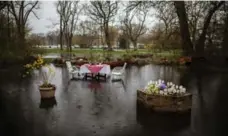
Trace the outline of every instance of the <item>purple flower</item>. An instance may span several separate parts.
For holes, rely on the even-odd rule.
[[[163,83],[159,85],[159,89],[162,90],[164,90],[167,86]]]

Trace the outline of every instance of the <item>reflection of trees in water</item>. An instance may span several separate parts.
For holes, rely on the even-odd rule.
[[[176,70],[176,67],[168,66],[162,66],[160,67],[159,78],[164,80],[166,81],[170,81],[175,83],[178,84],[179,82],[178,83],[180,73]]]
[[[225,92],[228,94],[226,91],[224,91],[224,87],[226,87],[227,82],[227,75],[225,75],[221,80],[221,74],[210,72],[210,74],[206,73],[202,71],[194,71],[194,75],[192,76],[192,80],[195,80],[194,84],[192,84],[195,88],[192,93],[193,93],[192,112],[192,129],[196,131],[200,135],[218,135],[218,134],[215,129],[215,127],[217,127],[221,128],[219,123],[222,123],[217,121],[217,118],[223,118],[227,116],[219,114],[219,111],[224,111],[224,108],[228,107],[224,103],[227,98],[226,99],[227,94],[224,98],[224,95],[225,93],[223,95],[219,96],[220,92]],[[223,102],[220,101],[222,96],[223,98]]]
[[[216,111],[214,115],[216,117],[215,120],[214,124],[215,124],[214,128],[217,134],[219,135],[226,134],[227,132],[227,127],[228,123],[227,117],[228,113],[227,100],[228,93],[226,88],[227,88],[228,75],[227,74],[223,74],[221,77],[221,81],[219,85],[217,93],[217,98],[216,96],[215,102],[213,106],[213,111]]]
[[[63,87],[64,85],[64,89],[67,90],[68,90],[68,88],[70,84],[70,80],[67,79],[69,79],[69,75],[67,70],[65,69],[67,68],[61,68],[61,75],[62,73],[61,78],[62,82],[61,80]]]
[[[93,114],[99,117],[103,111],[104,107],[103,109],[103,103],[102,105],[104,95],[101,94],[105,92],[100,90],[100,89],[95,88],[90,90],[93,92],[94,96],[94,102],[92,106],[92,108]]]

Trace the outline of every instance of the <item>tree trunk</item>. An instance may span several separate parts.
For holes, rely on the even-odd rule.
[[[18,34],[18,38],[17,36],[18,40],[17,38],[18,42],[18,44],[17,49],[21,56],[23,53],[24,55],[23,51],[25,51],[20,49],[27,49],[23,47],[25,47],[25,38],[24,25],[23,24],[19,24],[21,25],[17,26]]]
[[[193,53],[193,46],[192,42],[190,38],[190,34],[189,29],[187,16],[186,12],[185,5],[184,1],[174,1],[174,3],[176,10],[177,15],[179,20],[180,30],[182,45],[183,51],[185,56],[186,55],[192,55]]]
[[[223,51],[223,55],[227,60],[228,58],[228,15],[227,13],[225,20],[225,26],[224,24],[225,28],[224,26],[224,32],[222,45]]]
[[[63,35],[62,22],[62,18],[60,14],[60,50],[63,50]]]
[[[132,41],[134,47],[134,51],[137,51],[137,42],[136,41]]]
[[[210,24],[211,19],[216,10],[218,10],[224,2],[220,2],[217,6],[216,4],[211,10],[210,9],[204,21],[203,29],[201,34],[195,46],[196,54],[197,57],[203,57],[204,55],[205,42],[206,38],[207,31]]]
[[[108,24],[106,24],[104,25],[105,33],[105,37],[106,43],[108,47],[108,51],[111,51],[112,49],[110,39],[109,31]]]
[[[72,33],[69,37],[69,47],[71,53],[72,51],[72,39],[73,35]]]

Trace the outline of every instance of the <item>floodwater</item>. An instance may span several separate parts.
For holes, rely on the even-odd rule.
[[[180,136],[218,136],[227,135],[228,117],[228,113],[227,98],[228,94],[227,90],[228,74],[214,72],[206,73],[203,71],[191,72],[187,69],[179,69],[175,67],[151,65],[147,65],[142,67],[131,66],[126,69],[126,75],[123,82],[110,82],[112,81],[102,82],[73,80],[69,81],[66,68],[57,68],[56,75],[53,82],[57,87],[55,99],[41,100],[38,88],[40,81],[40,76],[36,75],[28,80],[18,80],[11,78],[14,75],[1,77],[0,114],[0,136],[91,136]],[[192,110],[190,115],[184,116],[167,117],[150,114],[144,114],[142,110],[137,108],[136,99],[136,90],[144,87],[149,80],[156,80],[160,78],[167,81],[171,81],[177,84],[183,84],[193,95]],[[180,127],[176,127],[175,121],[183,123]],[[165,129],[165,125],[170,129]]]

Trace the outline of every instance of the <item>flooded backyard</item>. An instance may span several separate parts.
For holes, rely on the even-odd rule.
[[[191,72],[187,69],[180,69],[176,67],[166,66],[151,65],[140,67],[133,66],[127,67],[125,76],[123,82],[113,82],[109,81],[103,82],[75,80],[69,81],[68,74],[66,68],[56,68],[56,74],[53,83],[57,86],[55,98],[47,101],[40,99],[40,93],[38,89],[41,79],[40,75],[34,76],[28,80],[13,80],[7,77],[1,77],[0,89],[1,93],[0,97],[1,101],[0,113],[1,117],[0,124],[0,135],[5,136],[88,136],[152,136],[219,136],[226,135],[226,129],[228,125],[228,108],[226,99],[228,95],[227,88],[228,75],[223,73],[213,73],[215,72],[206,73],[202,71]],[[148,123],[142,123],[139,118],[161,124],[170,124],[170,130],[174,127],[171,123],[157,116],[155,120],[150,120],[151,116],[146,115],[142,115],[138,118],[140,110],[137,110],[136,97],[136,90],[144,87],[148,81],[162,79],[186,86],[188,91],[193,94],[192,108],[191,115],[184,118],[189,118],[190,123],[178,129],[171,131],[167,131],[161,127],[159,128],[153,126]]]

